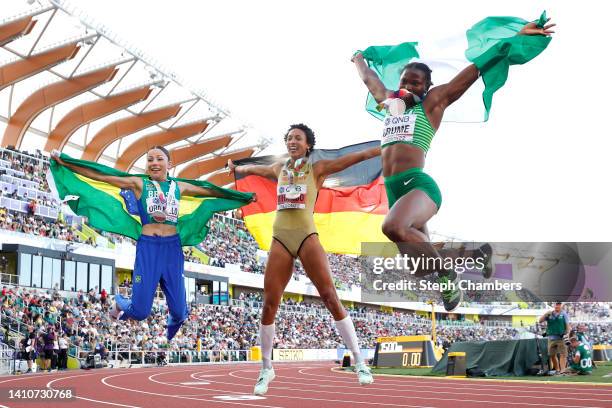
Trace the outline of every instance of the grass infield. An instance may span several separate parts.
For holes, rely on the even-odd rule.
[[[486,377],[478,378],[483,380],[492,379],[541,381],[554,382],[568,382],[605,383],[612,385],[612,362],[597,363],[597,368],[593,369],[592,375],[567,375],[545,376],[530,376]],[[379,374],[404,375],[420,376],[445,377],[445,374],[432,373],[430,368],[372,368],[372,374]]]

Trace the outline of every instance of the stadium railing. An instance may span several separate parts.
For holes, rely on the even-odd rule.
[[[0,273],[0,285],[11,285],[16,286],[18,283],[18,276],[16,275],[4,273]]]
[[[198,351],[194,349],[171,350],[167,349],[149,350],[135,350],[130,348],[120,349],[109,350],[106,354],[109,361],[126,361],[132,365],[140,365],[159,364],[163,362],[170,364],[218,363],[228,363],[245,362],[251,360],[251,350],[202,350]],[[86,359],[90,354],[94,354],[94,350],[85,350],[77,348],[74,355],[81,359]]]
[[[14,371],[16,356],[16,350],[7,344],[3,343],[0,343],[0,374],[12,374]]]

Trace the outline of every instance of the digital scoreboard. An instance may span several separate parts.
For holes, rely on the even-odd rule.
[[[374,358],[374,366],[379,367],[432,367],[436,362],[432,341],[430,336],[396,336],[394,337],[382,337],[377,339]]]

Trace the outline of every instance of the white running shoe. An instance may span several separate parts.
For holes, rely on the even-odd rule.
[[[275,377],[275,373],[273,368],[267,369],[262,367],[259,378],[254,388],[254,395],[263,395],[267,393],[269,384]]]
[[[374,381],[373,377],[369,368],[364,362],[355,365],[355,371],[357,374],[359,382],[362,385],[372,384]]]
[[[124,312],[119,308],[116,301],[114,301],[109,310],[109,314],[112,318],[117,319],[118,319],[122,316]]]

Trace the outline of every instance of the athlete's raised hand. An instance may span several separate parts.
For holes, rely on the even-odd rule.
[[[557,25],[553,23],[549,24],[546,24],[542,27],[538,27],[536,22],[530,22],[524,26],[518,34],[521,35],[542,35],[549,36],[556,31],[551,30],[552,26],[553,27]],[[546,22],[548,23],[551,19],[549,17]]]
[[[229,170],[230,174],[235,174],[235,170],[237,166],[235,165],[231,159],[228,159],[227,163],[227,167]]]
[[[61,165],[64,165],[64,161],[60,158],[61,153],[59,150],[55,149],[53,149],[50,153],[51,158]]]

